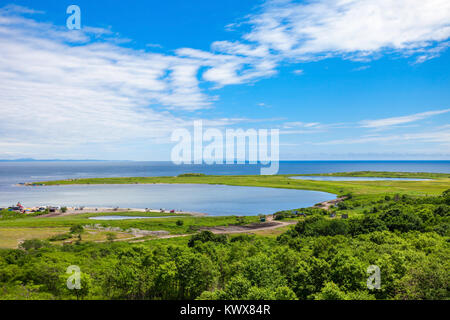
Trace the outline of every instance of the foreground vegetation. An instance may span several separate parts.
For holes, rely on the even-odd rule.
[[[154,182],[172,180],[183,183],[200,183],[214,183],[220,181],[227,184],[242,183],[300,188],[303,184],[335,190],[337,194],[346,195],[346,199],[328,211],[318,208],[299,208],[276,213],[276,218],[299,220],[294,226],[252,234],[216,235],[207,231],[197,232],[199,227],[254,222],[259,217],[186,217],[98,222],[106,225],[124,228],[135,227],[147,230],[165,230],[174,235],[191,232],[191,236],[166,239],[150,239],[137,243],[119,241],[109,233],[104,242],[94,242],[80,226],[94,223],[88,219],[92,214],[50,218],[0,217],[0,232],[9,228],[43,230],[47,233],[41,239],[24,240],[18,249],[0,249],[0,299],[450,299],[450,195],[448,175],[421,174],[421,178],[435,179],[430,181],[402,181],[338,182],[293,180],[286,177],[225,177],[195,176],[151,178]],[[69,275],[65,272],[70,265],[80,266],[82,289],[68,290],[66,284]],[[381,286],[380,290],[367,288],[367,268],[371,265],[379,266],[381,273]],[[68,244],[57,240],[69,236],[75,240]]]

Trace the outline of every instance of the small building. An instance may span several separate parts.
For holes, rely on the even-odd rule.
[[[341,217],[343,219],[348,219],[348,214],[342,214]]]

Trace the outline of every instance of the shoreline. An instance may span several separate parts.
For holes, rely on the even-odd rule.
[[[71,216],[74,215],[92,213],[121,213],[126,212],[149,213],[154,213],[173,214],[174,217],[178,215],[188,215],[196,217],[208,216],[208,213],[194,212],[175,210],[174,212],[170,212],[170,210],[145,209],[139,208],[125,208],[103,207],[83,207],[83,209],[76,209],[76,207],[67,207],[67,211],[63,213],[61,212],[52,212],[47,214],[36,216],[36,218],[55,217]]]
[[[403,193],[407,185],[409,188],[408,193],[418,193],[432,194],[441,192],[447,188],[450,174],[423,173],[359,171],[359,172],[348,172],[317,174],[308,175],[343,176],[355,176],[364,177],[371,176],[390,177],[415,178],[419,175],[430,180],[422,181],[341,181],[317,181],[298,179],[291,179],[289,177],[305,175],[303,174],[287,174],[268,176],[253,175],[229,176],[190,176],[136,177],[94,178],[83,178],[47,181],[21,183],[17,186],[52,186],[77,185],[81,186],[122,185],[163,185],[184,184],[234,186],[256,188],[271,188],[323,192],[331,194],[336,198],[317,203],[308,207],[319,207],[326,210],[344,200],[347,194],[380,194],[380,187],[388,188],[388,194]],[[73,207],[68,207],[68,211],[64,213],[54,212],[39,217],[63,216],[87,213],[142,212],[168,214],[169,210],[134,208],[94,207],[86,207],[82,210],[77,210]],[[209,213],[176,210],[173,215],[184,214],[192,216],[207,216]]]

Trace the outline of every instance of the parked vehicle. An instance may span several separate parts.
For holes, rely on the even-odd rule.
[[[58,206],[49,206],[48,208],[49,212],[57,212],[55,211],[60,210],[60,207]]]

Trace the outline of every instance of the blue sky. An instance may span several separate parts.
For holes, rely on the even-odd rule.
[[[256,1],[127,1],[8,1],[0,10],[0,111],[3,117],[0,132],[0,159],[24,158],[170,160],[170,135],[175,128],[190,127],[194,119],[202,119],[205,125],[223,130],[227,128],[275,128],[280,130],[280,158],[285,160],[436,159],[450,159],[450,3],[446,0],[374,0]],[[81,7],[81,30],[68,30],[66,9],[71,3]]]

